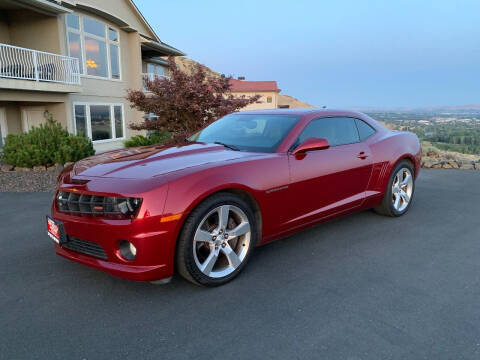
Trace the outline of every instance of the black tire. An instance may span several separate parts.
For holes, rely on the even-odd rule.
[[[256,220],[253,211],[245,201],[231,193],[224,192],[215,194],[200,203],[191,213],[185,221],[176,245],[176,267],[179,274],[187,280],[195,284],[205,286],[212,287],[222,285],[230,281],[238,275],[244,268],[258,240],[258,234]],[[198,267],[195,261],[194,254],[194,236],[198,226],[207,214],[217,207],[222,205],[232,205],[241,209],[246,215],[249,221],[251,234],[248,251],[242,262],[233,272],[226,276],[218,278],[209,277],[203,273]]]
[[[397,217],[402,215],[406,213],[410,207],[412,203],[414,195],[415,189],[415,181],[413,181],[413,185],[412,192],[410,199],[406,208],[401,211],[397,211],[393,205],[392,200],[392,185],[396,174],[403,168],[407,168],[414,177],[414,170],[411,162],[406,160],[401,160],[396,166],[391,173],[389,181],[382,202],[379,206],[375,207],[374,210],[377,214],[393,217]]]

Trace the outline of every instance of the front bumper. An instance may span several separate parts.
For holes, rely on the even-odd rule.
[[[153,281],[172,277],[174,270],[174,251],[178,221],[162,222],[158,216],[139,219],[114,220],[89,217],[75,216],[57,211],[53,205],[52,210],[52,218],[63,222],[67,236],[99,244],[105,252],[107,259],[101,259],[69,249],[65,246],[55,244],[55,250],[57,254],[71,260],[123,278],[140,281]],[[119,244],[120,240],[126,240],[134,244],[137,250],[136,258],[130,261],[123,258],[119,251]]]

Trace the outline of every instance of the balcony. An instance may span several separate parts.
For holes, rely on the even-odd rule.
[[[0,44],[0,88],[6,88],[20,90],[31,90],[61,92],[76,92],[81,91],[81,84],[79,66],[79,62],[76,58],[49,53],[15,46],[4,44]]]

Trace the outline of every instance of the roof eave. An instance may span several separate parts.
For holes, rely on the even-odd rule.
[[[72,11],[67,8],[56,3],[45,0],[4,0],[5,2],[14,4],[34,11],[46,15],[54,16],[56,15],[65,13],[69,13]]]
[[[177,56],[185,56],[186,54],[180,50],[173,47],[167,44],[158,42],[150,41],[146,42],[142,42],[142,48],[150,49],[151,50],[157,51],[159,52],[161,56],[170,56],[168,55]]]

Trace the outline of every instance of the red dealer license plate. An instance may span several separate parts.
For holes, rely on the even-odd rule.
[[[48,216],[46,217],[47,223],[47,233],[49,237],[53,239],[56,243],[61,244],[65,242],[65,235],[63,229],[63,225],[59,222],[56,221]]]

